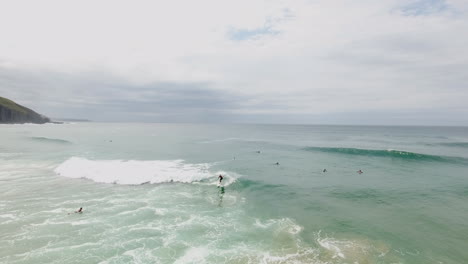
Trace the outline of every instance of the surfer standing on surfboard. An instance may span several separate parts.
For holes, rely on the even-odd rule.
[[[218,176],[219,182],[220,185],[223,179],[223,176],[221,174]]]

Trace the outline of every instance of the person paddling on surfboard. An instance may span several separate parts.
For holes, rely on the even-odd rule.
[[[362,174],[363,172],[361,169],[357,171],[357,173]]]
[[[73,213],[82,213],[82,209],[84,208],[81,207],[76,211]],[[69,213],[68,213],[69,215],[71,214]]]

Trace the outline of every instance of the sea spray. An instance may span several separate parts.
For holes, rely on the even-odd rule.
[[[190,164],[186,163],[182,160],[151,160],[147,161],[139,160],[91,160],[79,157],[73,157],[60,164],[54,171],[61,176],[72,178],[84,178],[92,180],[96,182],[105,183],[124,184],[135,185],[147,183],[158,183],[173,182],[190,183],[200,181],[206,179],[213,178],[213,174],[208,171],[210,164]]]

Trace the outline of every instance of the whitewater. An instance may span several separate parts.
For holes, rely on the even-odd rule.
[[[75,123],[71,124],[19,125],[0,125],[0,263],[329,263],[442,263],[451,264],[468,262],[468,224],[468,127],[415,127],[271,125],[160,124]],[[218,187],[218,175],[224,175],[223,183]],[[84,213],[73,213],[82,206]]]

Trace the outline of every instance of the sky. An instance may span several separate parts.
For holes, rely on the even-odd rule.
[[[0,94],[51,118],[79,118],[102,122],[166,122],[326,124],[405,125],[468,125],[468,0],[234,0],[161,1],[157,0],[83,0],[77,1],[55,0],[0,0]]]

